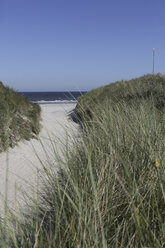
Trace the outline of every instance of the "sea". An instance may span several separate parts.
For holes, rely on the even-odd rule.
[[[74,91],[72,92],[18,92],[22,95],[23,95],[29,100],[35,103],[44,104],[51,104],[72,103],[76,103],[78,98],[87,92],[83,91],[83,92]]]

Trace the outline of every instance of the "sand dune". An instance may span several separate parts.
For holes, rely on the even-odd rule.
[[[75,104],[41,104],[42,114],[42,129],[39,136],[39,140],[33,139],[29,141],[20,142],[15,148],[10,148],[8,154],[5,152],[0,154],[0,209],[2,214],[4,211],[4,200],[7,196],[9,208],[11,206],[14,210],[25,205],[23,197],[20,191],[22,190],[29,193],[35,197],[35,193],[37,189],[37,176],[38,170],[42,169],[42,166],[37,156],[46,164],[48,159],[55,159],[51,154],[53,151],[50,139],[50,136],[59,151],[61,150],[63,145],[66,141],[67,137],[71,137],[68,139],[70,140],[76,132],[77,128],[77,124],[72,121],[67,115],[75,108]],[[49,158],[46,155],[43,149],[42,145],[40,141],[44,144],[44,149],[46,149],[49,155]],[[6,178],[6,169],[8,170],[7,179]],[[52,161],[53,163],[56,161]]]

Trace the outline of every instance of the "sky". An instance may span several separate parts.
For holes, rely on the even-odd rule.
[[[165,74],[165,17],[164,13],[165,9],[165,0],[0,0],[0,81],[18,91],[87,91],[107,84],[119,80],[126,80],[144,75],[152,72],[152,49],[155,48],[155,73],[160,73]]]

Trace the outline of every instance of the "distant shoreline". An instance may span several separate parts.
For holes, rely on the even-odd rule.
[[[80,97],[86,93],[87,92],[80,92],[76,91],[78,92],[20,92],[18,93],[22,95],[30,101],[34,103],[43,104],[61,104],[66,103],[64,104],[76,103],[79,97]]]
[[[49,104],[75,104],[78,102],[76,101],[61,101],[55,102],[57,101],[49,101],[51,102],[47,101],[43,101],[45,102],[32,102],[40,105]]]

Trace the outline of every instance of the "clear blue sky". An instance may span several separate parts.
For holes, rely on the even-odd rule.
[[[152,48],[155,47],[155,72],[165,73],[165,0],[0,0],[0,80],[14,89],[21,91],[53,91],[90,90],[117,80],[134,78],[152,72]]]

